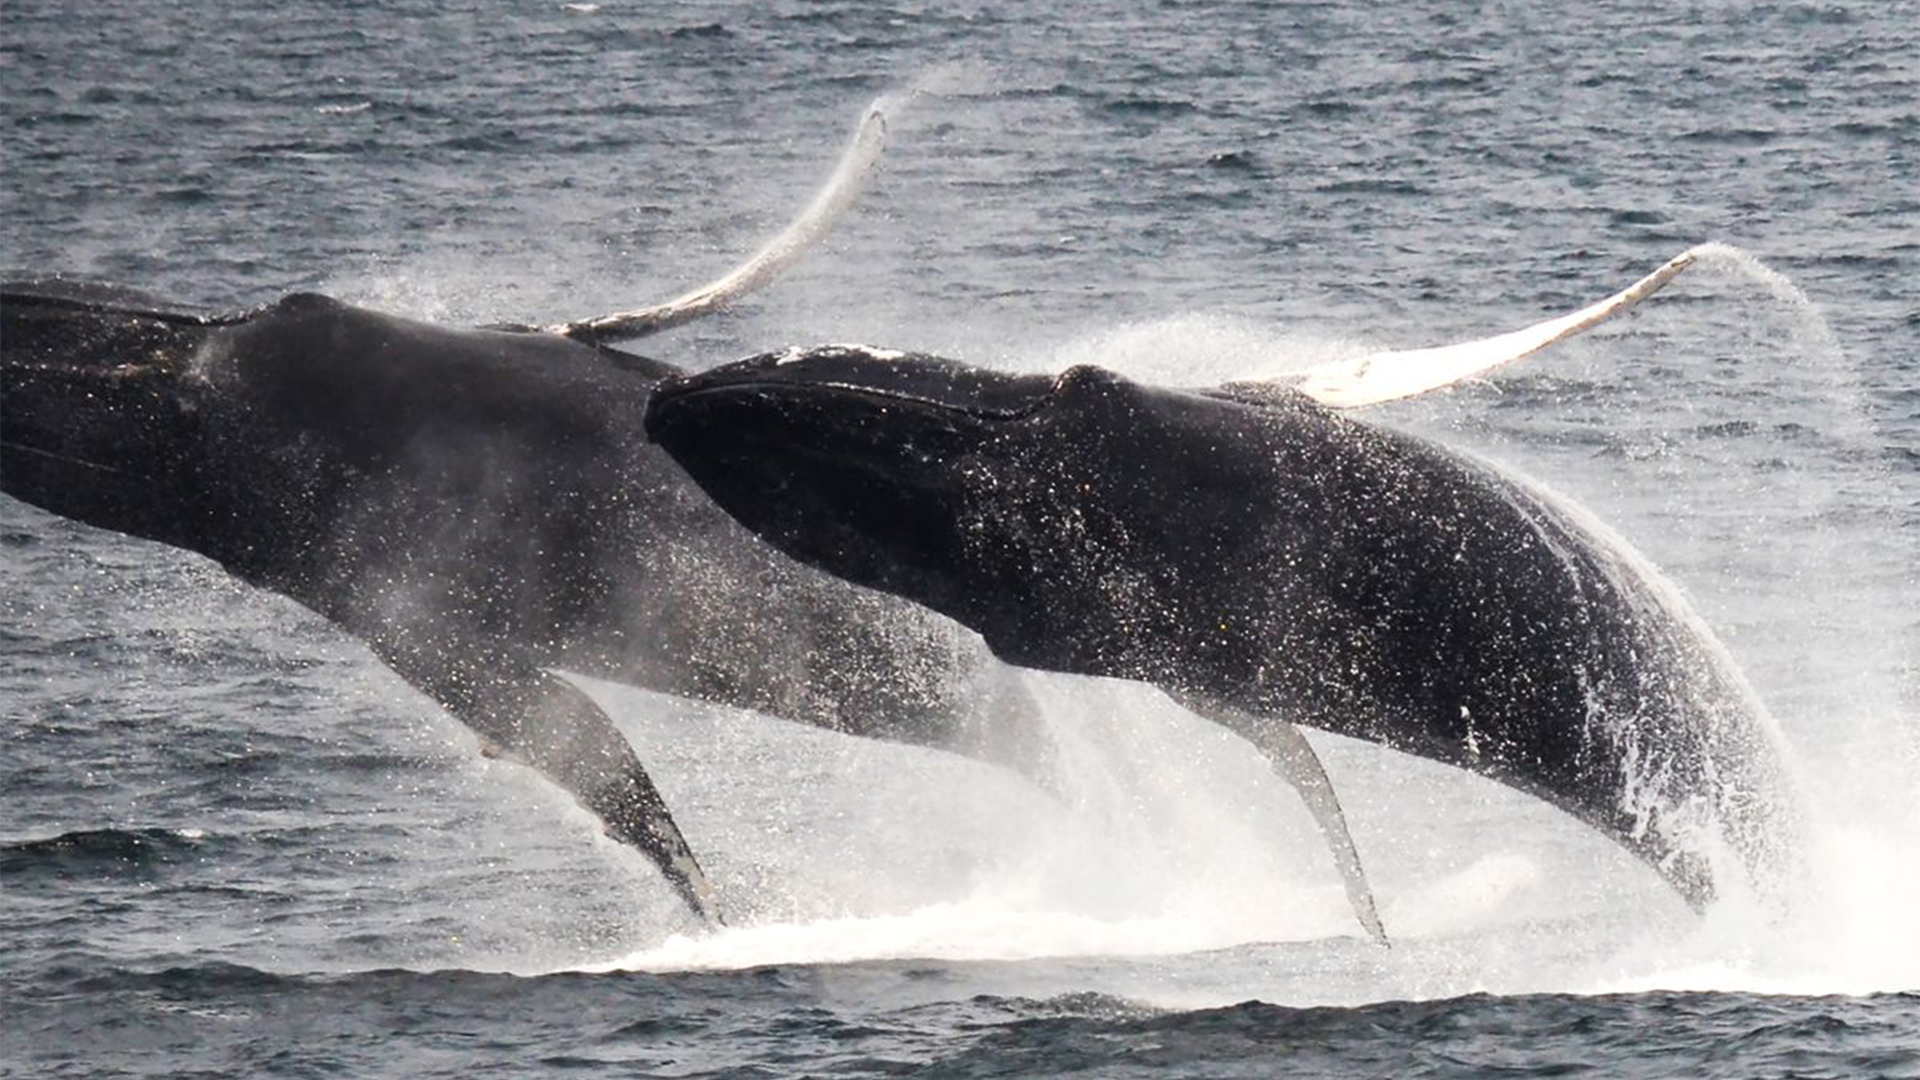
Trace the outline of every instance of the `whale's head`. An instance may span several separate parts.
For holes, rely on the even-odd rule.
[[[213,329],[203,316],[166,307],[138,294],[56,281],[8,285],[0,308],[0,485],[7,493],[68,517],[108,528],[164,538],[181,531],[184,519],[206,513],[208,494],[222,486],[207,475],[207,385],[191,376],[193,360]]]
[[[985,457],[1012,447],[1008,441],[1052,395],[1051,380],[975,369],[928,357],[851,346],[763,355],[660,386],[645,417],[648,436],[676,458],[724,510],[790,555],[857,584],[897,593],[973,623],[985,598],[970,570],[979,546],[965,532],[973,482],[987,482]]]
[[[249,579],[283,584],[301,572],[301,561],[323,543],[350,544],[343,505],[378,506],[367,494],[382,485],[410,484],[430,506],[477,500],[540,462],[544,450],[602,439],[607,413],[624,407],[636,415],[653,378],[633,379],[588,347],[545,334],[449,331],[303,293],[237,316],[210,316],[169,307],[136,293],[59,283],[7,287],[0,308],[0,490],[63,516],[201,552]],[[406,522],[374,522],[391,534]]]
[[[1201,395],[1144,386],[1101,368],[1081,365],[1054,376],[1002,373],[928,357],[852,347],[830,347],[761,356],[661,384],[647,408],[647,430],[726,511],[790,555],[854,583],[902,595],[972,626],[1004,658],[1028,666],[1106,674],[1151,675],[1131,647],[1130,624],[1183,618],[1165,599],[1190,593],[1158,579],[1193,572],[1181,548],[1217,541],[1216,527],[1245,521],[1245,515],[1213,513],[1218,502],[1272,487],[1266,455],[1200,461],[1191,435],[1194,409],[1235,411],[1231,404]],[[1264,437],[1259,423],[1237,432],[1210,419],[1223,438]]]

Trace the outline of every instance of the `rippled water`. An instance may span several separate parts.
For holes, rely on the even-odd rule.
[[[1031,679],[1070,765],[1059,797],[986,767],[595,683],[589,688],[629,734],[742,919],[720,935],[695,931],[658,879],[549,787],[474,752],[471,736],[322,621],[189,555],[0,504],[0,1075],[155,1075],[193,1068],[302,1075],[514,1073],[1092,1075],[1920,1075],[1920,673],[1920,394],[1918,25],[1898,4],[1506,6],[1469,15],[1451,5],[902,6],[309,4],[197,11],[140,1],[109,13],[17,0],[0,9],[0,89],[7,105],[0,266],[85,273],[220,307],[250,305],[300,287],[448,323],[569,318],[661,298],[718,272],[804,201],[865,100],[912,87],[878,183],[825,250],[738,310],[648,344],[659,356],[697,367],[787,343],[858,339],[1033,370],[1092,360],[1161,382],[1214,383],[1356,350],[1478,336],[1597,298],[1701,239],[1737,243],[1791,282],[1727,261],[1688,276],[1634,317],[1485,382],[1371,415],[1510,463],[1589,505],[1680,583],[1753,680],[1794,748],[1816,828],[1794,915],[1774,921],[1734,896],[1697,919],[1612,844],[1509,792],[1359,744],[1322,740],[1397,947],[1363,942],[1306,816],[1244,747],[1139,688],[1045,676]]]

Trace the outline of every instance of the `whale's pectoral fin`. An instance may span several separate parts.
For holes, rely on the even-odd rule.
[[[1336,793],[1320,759],[1302,732],[1292,723],[1253,714],[1185,694],[1169,694],[1184,707],[1241,735],[1257,747],[1273,767],[1299,794],[1326,840],[1356,916],[1373,940],[1384,947],[1390,944]]]
[[[683,324],[729,306],[740,297],[764,285],[820,242],[855,201],[875,169],[886,141],[886,115],[881,98],[866,109],[852,139],[825,185],[798,218],[739,266],[714,281],[672,299],[643,309],[609,314],[544,328],[551,332],[584,341],[602,343],[637,338]]]
[[[1419,395],[1485,373],[1579,333],[1627,311],[1656,292],[1693,263],[1712,245],[1703,245],[1682,253],[1624,290],[1575,311],[1521,329],[1482,339],[1434,347],[1380,352],[1315,366],[1269,383],[1256,381],[1228,384],[1226,391],[1245,391],[1250,398],[1269,386],[1285,386],[1330,407],[1347,409]]]
[[[1328,844],[1356,916],[1374,941],[1384,946],[1389,944],[1373,895],[1346,822],[1342,806],[1321,761],[1302,732],[1293,724],[1275,720],[1267,722],[1254,742],[1274,767],[1295,789],[1309,809]]]
[[[540,669],[512,664],[480,665],[407,664],[405,652],[384,657],[411,683],[443,705],[480,737],[485,752],[531,766],[565,790],[601,819],[608,835],[645,853],[695,913],[710,923],[723,923],[716,893],[682,835],[665,802],[624,737],[591,698],[563,678]]]

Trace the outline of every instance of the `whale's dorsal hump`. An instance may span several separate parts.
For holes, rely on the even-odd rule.
[[[637,310],[609,314],[546,327],[548,331],[579,340],[601,343],[632,339],[674,327],[727,307],[740,297],[764,285],[820,241],[857,198],[877,164],[885,143],[887,126],[882,97],[868,107],[850,143],[824,186],[798,218],[740,265],[718,279],[665,302]]]
[[[1331,408],[1353,408],[1419,395],[1480,375],[1531,354],[1625,312],[1660,289],[1699,258],[1701,246],[1682,253],[1623,290],[1578,310],[1517,330],[1482,339],[1434,347],[1380,352],[1311,367],[1297,374],[1289,387]]]

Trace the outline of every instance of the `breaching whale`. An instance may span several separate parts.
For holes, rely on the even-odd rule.
[[[1335,409],[1421,393],[1520,357],[1632,307],[1694,261],[1690,251],[1618,294],[1568,315],[1481,342],[1361,357],[1278,382],[1184,391],[1143,385],[1093,366],[1075,367],[1056,377],[1006,374],[939,359],[856,347],[790,349],[667,382],[650,400],[647,431],[735,518],[801,562],[931,607],[980,632],[995,654],[1019,666],[1151,682],[1283,761],[1297,742],[1292,723],[1348,735],[1480,774],[1551,802],[1638,855],[1697,909],[1715,894],[1716,851],[1737,853],[1739,873],[1767,886],[1791,863],[1798,805],[1773,726],[1729,657],[1672,586],[1622,540],[1573,503],[1506,469],[1409,434],[1362,422]]]
[[[60,515],[202,553],[249,583],[289,596],[367,643],[384,662],[474,730],[487,748],[533,766],[599,816],[612,836],[643,851],[697,913],[719,916],[714,891],[634,751],[598,707],[555,670],[577,672],[869,736],[937,747],[1043,774],[1047,743],[1017,682],[962,628],[892,598],[861,592],[777,557],[718,511],[641,432],[641,415],[653,386],[679,369],[607,345],[714,310],[767,280],[815,241],[851,201],[879,153],[884,117],[868,113],[830,182],[794,224],[734,272],[663,305],[544,328],[452,330],[301,293],[241,314],[210,314],[129,289],[53,280],[0,285],[0,490]]]

